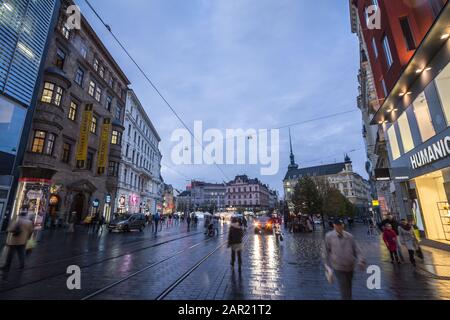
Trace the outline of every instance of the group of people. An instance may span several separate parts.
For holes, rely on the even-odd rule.
[[[342,299],[347,300],[352,298],[352,282],[355,268],[358,266],[363,270],[366,264],[362,252],[351,234],[344,230],[345,224],[342,219],[335,219],[333,222],[333,230],[327,233],[325,240],[325,267],[328,280],[331,282],[336,278],[338,282]],[[390,213],[378,226],[382,233],[383,239],[390,254],[391,262],[399,264],[404,261],[402,253],[402,246],[406,248],[408,252],[411,264],[415,267],[416,263],[415,255],[423,260],[423,255],[419,245],[419,241],[416,234],[417,228],[412,220],[402,219],[399,224]]]
[[[391,262],[400,264],[404,259],[402,253],[401,246],[404,246],[407,250],[409,255],[409,259],[412,265],[416,266],[415,254],[416,255],[423,259],[423,255],[419,245],[419,239],[418,239],[415,231],[417,228],[412,220],[402,219],[399,224],[394,217],[389,213],[379,225],[379,227],[382,233],[384,242],[390,254]]]
[[[315,228],[313,219],[309,216],[303,215],[291,215],[289,218],[287,223],[288,225],[289,230],[291,233],[296,232],[313,232]]]

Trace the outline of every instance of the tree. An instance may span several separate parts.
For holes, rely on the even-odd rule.
[[[310,215],[317,214],[321,212],[322,206],[322,200],[317,186],[315,182],[311,177],[306,176],[301,178],[295,186],[293,195],[292,200],[294,207],[294,211],[296,214],[300,213]]]

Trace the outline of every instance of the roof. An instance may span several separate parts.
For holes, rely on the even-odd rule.
[[[345,162],[330,164],[312,167],[301,168],[297,169],[289,169],[284,179],[284,180],[288,180],[295,179],[305,176],[325,176],[330,175],[337,174],[341,172],[345,169]]]
[[[191,191],[187,191],[189,190],[185,191],[184,191],[179,194],[178,197],[190,197],[191,195]]]

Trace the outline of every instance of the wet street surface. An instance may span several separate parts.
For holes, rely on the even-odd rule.
[[[0,299],[153,299],[186,300],[296,299],[319,300],[340,298],[337,285],[327,283],[323,262],[323,232],[319,230],[309,234],[295,234],[285,233],[285,241],[279,242],[271,235],[255,235],[251,227],[245,234],[242,271],[230,266],[230,251],[226,243],[228,224],[222,224],[219,236],[212,238],[204,236],[202,226],[188,230],[185,224],[168,228],[154,236],[149,227],[144,232],[88,234],[87,230],[80,227],[75,234],[67,234],[62,230],[44,231],[41,242],[27,259],[25,270],[18,271],[16,259],[9,273],[0,272]],[[368,265],[377,265],[381,270],[381,288],[372,290],[367,287],[368,274],[364,271],[355,272],[354,287],[354,299],[450,299],[450,277],[447,270],[450,265],[450,254],[444,251],[423,247],[425,258],[415,269],[407,262],[400,265],[392,265],[388,253],[379,236],[367,236],[365,226],[359,225],[352,230],[365,256]],[[81,267],[81,290],[68,290],[66,283],[69,275],[65,272],[70,264]]]

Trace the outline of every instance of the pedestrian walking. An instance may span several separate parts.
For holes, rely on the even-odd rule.
[[[387,223],[384,227],[383,234],[383,239],[390,254],[391,259],[391,263],[398,262],[396,263],[400,264],[400,260],[397,252],[398,248],[397,243],[397,235],[395,231],[393,229],[391,224]]]
[[[244,232],[243,228],[239,222],[238,218],[234,217],[233,216],[229,230],[228,239],[228,247],[231,248],[231,266],[234,271],[234,266],[237,254],[238,266],[238,271],[241,272],[242,260],[243,240]]]
[[[188,214],[187,217],[186,221],[187,223],[187,229],[190,230],[191,218],[190,214]]]
[[[68,221],[69,225],[68,229],[68,233],[73,233],[75,232],[75,228],[74,230],[76,220],[77,212],[73,211],[69,216],[69,220]]]
[[[103,232],[103,230],[105,222],[105,217],[102,215],[101,215],[98,220],[98,228],[97,233],[99,230],[101,235]]]
[[[14,253],[17,253],[20,265],[20,269],[24,269],[25,263],[25,253],[27,242],[30,240],[33,233],[33,224],[27,217],[27,210],[23,210],[15,222],[11,223],[8,229],[8,233],[6,245],[8,250],[6,260],[4,265],[0,269],[3,271],[9,271],[11,266],[12,260]]]
[[[213,225],[215,236],[218,236],[219,234],[219,217],[215,216],[213,219]]]
[[[357,265],[362,269],[364,268],[365,262],[360,250],[352,235],[344,230],[344,223],[342,219],[336,219],[333,224],[334,230],[327,233],[325,240],[325,258],[327,270],[332,270],[338,281],[342,299],[345,300],[352,300],[352,284],[355,266]]]
[[[416,266],[415,255],[416,250],[418,250],[419,246],[418,247],[418,242],[415,236],[413,227],[412,227],[411,223],[406,220],[407,219],[402,219],[398,231],[399,229],[399,233],[400,243],[404,246],[405,246],[408,251],[411,264],[415,267]]]
[[[154,234],[156,235],[158,231],[158,225],[160,221],[160,216],[158,211],[157,211],[154,216],[154,231],[155,229]]]

